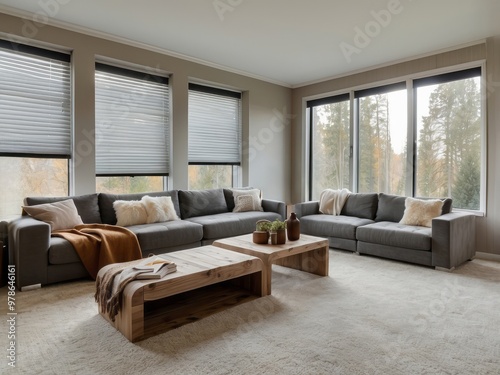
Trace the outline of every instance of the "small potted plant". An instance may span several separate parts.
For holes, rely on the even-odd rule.
[[[270,228],[271,244],[285,244],[286,242],[286,221],[282,221],[278,219],[277,219],[271,223]]]
[[[256,229],[253,233],[253,242],[257,244],[267,244],[269,241],[269,233],[271,226],[271,222],[268,220],[259,220],[256,224]]]

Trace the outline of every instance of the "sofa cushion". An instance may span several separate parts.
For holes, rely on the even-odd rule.
[[[117,221],[116,214],[114,209],[113,204],[116,200],[141,200],[143,196],[157,197],[162,196],[170,196],[178,216],[180,215],[178,195],[178,190],[168,190],[170,191],[152,192],[144,193],[124,194],[120,194],[100,193],[98,196],[98,200],[100,212],[102,223],[116,225]]]
[[[411,226],[387,221],[383,221],[359,227],[356,233],[356,237],[358,241],[389,246],[426,251],[430,251],[432,243],[432,232],[430,228],[419,226]]]
[[[443,203],[443,201],[439,199],[433,199],[425,200],[417,199],[410,197],[406,197],[405,209],[404,214],[400,222],[401,224],[422,226],[431,227],[432,225],[432,219],[436,217],[441,215]]]
[[[233,212],[258,211],[263,211],[261,203],[261,194],[259,189],[251,189],[247,190],[233,190],[234,202],[234,207]]]
[[[207,189],[205,190],[193,190],[189,191],[181,190],[179,192],[179,202],[181,217],[183,219],[187,219],[193,217],[223,213],[228,212],[228,209],[224,195],[223,189]]]
[[[145,205],[142,200],[117,200],[113,202],[113,207],[115,211],[116,215],[117,221],[116,225],[121,226],[126,226],[142,224],[146,224],[148,220],[148,214]]]
[[[406,196],[389,195],[389,194],[380,193],[378,201],[378,209],[377,209],[375,221],[379,222],[384,221],[400,222],[403,217],[405,209]],[[444,214],[450,213],[452,210],[452,198],[438,198],[443,201],[443,205],[441,213]],[[417,198],[426,200],[431,198]]]
[[[73,263],[80,263],[81,259],[70,242],[61,237],[51,237],[50,243],[50,247],[48,253],[48,263],[53,265]]]
[[[175,220],[179,220],[173,204],[171,196],[164,196],[156,197],[144,196],[141,200],[144,204],[146,208],[147,214],[147,223],[163,222],[168,221]]]
[[[97,223],[101,223],[101,218],[100,211],[98,203],[98,194],[89,194],[87,195],[74,196],[58,197],[29,197],[25,198],[25,204],[30,206],[34,205],[57,202],[65,200],[72,199],[83,222],[87,224]]]
[[[67,200],[30,206],[23,206],[23,208],[29,215],[38,220],[44,221],[50,225],[52,232],[58,230],[71,229],[78,225],[83,224],[82,220],[72,199],[67,199]]]
[[[301,232],[310,235],[322,237],[335,237],[356,240],[356,231],[359,226],[366,225],[374,222],[373,220],[351,216],[337,215],[339,216],[320,214],[313,215],[308,215],[300,218]]]
[[[379,193],[378,207],[375,220],[376,222],[384,221],[399,222],[402,218],[404,213],[406,197],[402,196],[391,195],[383,193]]]
[[[254,188],[250,186],[245,187],[229,188],[224,188],[223,191],[226,202],[227,207],[227,211],[232,212],[235,207],[234,193],[232,192],[235,190],[239,191],[248,190],[253,190]]]
[[[201,225],[187,221],[176,220],[174,221],[170,221],[150,224],[136,225],[126,227],[134,233],[135,233],[138,239],[144,256],[147,256],[149,252],[157,249],[182,245],[195,242],[200,242],[203,235],[203,229]]]
[[[351,193],[347,199],[341,211],[341,215],[358,217],[367,219],[374,220],[377,212],[378,204],[378,193]]]
[[[265,219],[272,221],[276,219],[281,219],[281,217],[278,213],[270,212],[249,211],[247,212],[240,212],[236,213],[230,212],[204,216],[194,217],[186,220],[203,225],[203,239],[208,240],[236,236],[252,232],[254,231],[258,220]]]
[[[444,198],[442,199],[443,201],[442,211],[441,213],[442,215],[447,214],[451,212],[452,212],[452,198]]]

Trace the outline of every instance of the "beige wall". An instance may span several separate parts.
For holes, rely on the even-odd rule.
[[[46,25],[28,24],[20,18],[0,13],[0,37],[7,38],[14,36],[26,37],[39,43],[47,43],[72,51],[74,99],[73,105],[75,165],[72,186],[74,195],[95,192],[95,157],[92,134],[95,127],[94,98],[94,64],[97,57],[118,60],[169,73],[172,92],[172,147],[171,188],[187,188],[188,180],[187,166],[188,84],[190,80],[210,83],[217,86],[241,90],[243,94],[243,133],[244,149],[243,172],[243,185],[251,185],[262,189],[265,197],[288,201],[290,197],[289,183],[290,177],[290,126],[283,123],[284,118],[278,114],[284,110],[289,112],[291,107],[291,89],[259,80],[174,57],[165,54]],[[259,143],[259,137],[265,140]]]
[[[375,84],[396,78],[404,78],[424,72],[477,61],[486,61],[488,82],[487,93],[487,189],[486,216],[477,218],[477,251],[496,254],[500,254],[500,152],[496,150],[500,144],[500,37],[495,37],[478,44],[441,53],[341,77],[318,83],[295,88],[292,94],[292,107],[295,117],[292,122],[292,167],[291,174],[292,182],[291,199],[293,204],[307,199],[307,172],[306,165],[307,143],[305,107],[306,100],[335,93],[339,91],[365,85]]]

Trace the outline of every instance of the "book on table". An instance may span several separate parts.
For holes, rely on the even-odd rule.
[[[168,274],[176,271],[176,264],[169,260],[157,256],[153,256],[145,259],[137,265],[133,267],[135,271],[136,270],[145,271],[137,275],[136,279],[159,279],[163,277]]]

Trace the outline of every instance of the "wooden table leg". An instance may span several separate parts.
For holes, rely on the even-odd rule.
[[[286,267],[292,268],[322,276],[328,276],[329,272],[329,247],[327,246],[301,253],[278,259],[273,263]]]
[[[272,274],[272,263],[268,261],[264,262],[264,273],[266,274],[264,277],[264,278],[266,282],[265,291],[266,291],[266,295],[271,295]]]
[[[318,248],[307,253],[309,261],[312,266],[310,272],[322,276],[329,276],[329,247]]]
[[[123,304],[120,312],[116,317],[115,326],[129,341],[134,342],[141,338],[144,334],[144,295],[143,288],[140,288],[132,294],[124,294],[122,301]]]

